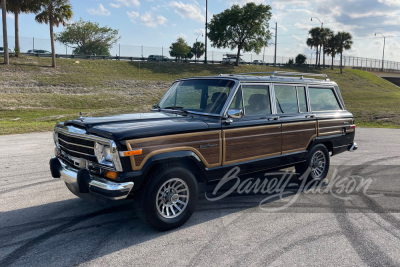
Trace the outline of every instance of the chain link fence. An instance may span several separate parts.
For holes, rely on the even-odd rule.
[[[107,57],[99,56],[95,57],[85,56],[72,56],[73,49],[57,42],[55,44],[56,53],[58,57],[78,58],[107,59],[136,60],[147,60],[150,55],[154,55],[165,56],[172,60],[169,53],[169,47],[154,47],[127,45],[120,44],[113,46],[110,52],[111,57]],[[358,57],[348,56],[343,56],[343,66],[372,71],[376,71],[383,70],[387,71],[400,72],[400,62]],[[21,53],[26,53],[30,50],[42,50],[51,51],[50,39],[20,37],[20,43]],[[251,53],[241,53],[242,60],[247,63],[253,63],[262,61],[265,64],[271,65],[274,61],[274,55],[263,52],[259,54]],[[207,60],[211,63],[221,63],[226,54],[236,54],[236,51],[214,51],[209,49],[207,52]],[[277,55],[276,62],[279,66],[287,64],[290,59],[295,59],[296,55],[288,56]],[[307,59],[307,66],[315,66],[315,53],[312,53]],[[9,48],[14,49],[15,45],[15,38],[9,35]],[[338,54],[333,61],[334,66],[338,67],[341,63]],[[330,56],[326,56],[325,63],[326,67],[330,66],[332,62]],[[204,62],[205,58],[204,55],[198,59],[192,58],[191,62]],[[38,55],[42,57],[47,55]],[[323,61],[321,57],[321,63]]]

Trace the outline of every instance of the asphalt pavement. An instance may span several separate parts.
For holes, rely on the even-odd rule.
[[[196,211],[188,222],[180,228],[166,232],[158,232],[150,228],[138,219],[130,201],[95,203],[75,197],[65,186],[61,180],[51,178],[48,162],[53,153],[54,147],[51,133],[41,133],[0,136],[0,266],[216,266],[400,266],[400,129],[368,129],[358,128],[356,132],[357,151],[344,153],[331,158],[330,178],[323,183],[306,185],[306,189],[291,183],[279,188],[270,184],[275,189],[263,194],[245,194],[246,183],[232,195],[217,201],[200,200]],[[209,191],[206,196],[210,199],[216,197]]]

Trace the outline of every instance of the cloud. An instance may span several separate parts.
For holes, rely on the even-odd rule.
[[[174,8],[175,12],[181,16],[183,18],[187,18],[200,22],[205,22],[205,17],[202,13],[201,10],[197,4],[185,4],[181,2],[171,2],[170,5]]]
[[[111,14],[111,12],[105,8],[102,4],[99,4],[97,8],[92,8],[88,9],[88,13],[91,15],[96,16],[110,16]]]
[[[126,13],[130,19],[132,23],[136,23],[136,19],[139,17],[139,13],[134,11],[130,11],[132,12],[126,12]]]
[[[132,7],[130,6],[139,7],[140,5],[140,1],[138,0],[114,0],[114,3],[110,3],[110,7],[111,6],[115,8],[120,8],[121,6]]]
[[[139,18],[142,24],[148,27],[155,28],[159,25],[165,25],[168,20],[164,17],[160,15],[154,17],[150,12],[147,12]]]
[[[183,33],[178,33],[180,34],[176,35],[177,40],[179,38],[181,38],[186,39],[187,37],[187,35]]]
[[[256,4],[266,4],[266,1],[264,0],[233,0],[229,1],[230,3],[231,4],[236,4],[242,6],[250,2],[252,2]]]
[[[204,37],[205,33],[205,29],[198,29],[194,31],[194,32],[196,36],[201,35],[203,35]]]
[[[15,19],[14,14],[7,13],[6,16],[8,19],[14,20]]]

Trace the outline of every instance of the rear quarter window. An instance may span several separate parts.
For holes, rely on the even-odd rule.
[[[309,88],[309,94],[311,106],[312,111],[326,111],[337,110],[341,110],[340,106],[336,97],[333,91],[333,89],[329,88]]]

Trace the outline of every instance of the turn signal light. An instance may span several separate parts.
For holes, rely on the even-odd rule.
[[[116,179],[118,174],[116,173],[118,172],[108,171],[105,176],[110,179],[116,180],[114,179]]]
[[[140,149],[136,150],[128,151],[124,152],[124,156],[126,157],[130,156],[141,155],[142,153],[142,149]]]
[[[356,127],[355,123],[354,125],[350,125],[350,129],[355,129]]]

